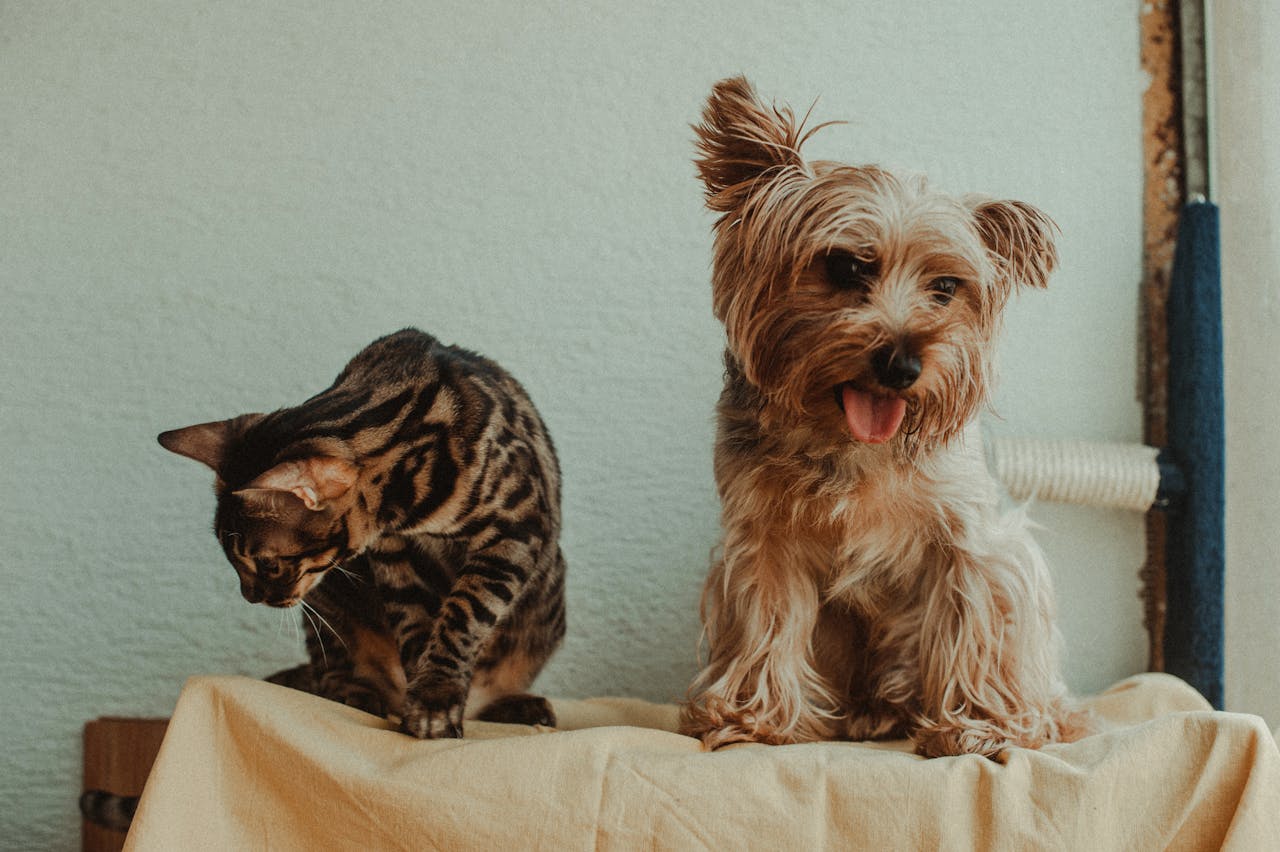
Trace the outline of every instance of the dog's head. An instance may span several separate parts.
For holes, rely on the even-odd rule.
[[[729,349],[747,378],[774,407],[834,438],[879,444],[897,439],[916,445],[946,441],[958,434],[988,398],[992,348],[1003,308],[1016,285],[1044,287],[1056,261],[1053,224],[1041,211],[1020,202],[952,198],[929,190],[923,179],[903,179],[878,168],[802,159],[800,148],[811,133],[787,108],[765,106],[740,76],[717,83],[697,127],[698,167],[710,209],[722,214],[717,222],[713,279],[713,310],[726,327]]]

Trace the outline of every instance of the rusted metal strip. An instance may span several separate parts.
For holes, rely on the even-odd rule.
[[[1144,442],[1159,448],[1167,445],[1168,377],[1167,298],[1173,262],[1179,213],[1185,193],[1182,94],[1182,53],[1179,0],[1146,0],[1141,3],[1141,67],[1151,78],[1142,102],[1144,172],[1142,318],[1142,375],[1141,394],[1144,411]],[[1165,669],[1162,646],[1165,629],[1166,575],[1166,517],[1154,511],[1147,516],[1147,558],[1141,573],[1144,621],[1149,641],[1148,668],[1157,672]]]

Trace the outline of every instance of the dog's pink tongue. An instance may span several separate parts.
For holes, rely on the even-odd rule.
[[[905,415],[906,400],[895,397],[882,397],[860,391],[847,383],[842,389],[842,402],[848,428],[853,438],[859,442],[876,444],[888,441],[895,435]]]

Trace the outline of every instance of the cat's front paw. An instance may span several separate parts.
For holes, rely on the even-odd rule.
[[[445,686],[416,691],[406,699],[400,727],[401,731],[420,739],[461,738],[463,734],[463,715],[467,691]]]

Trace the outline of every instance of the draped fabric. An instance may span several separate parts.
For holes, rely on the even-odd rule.
[[[196,677],[186,683],[125,847],[136,850],[257,849],[290,850],[361,849],[942,849],[1262,849],[1280,837],[1280,753],[1260,717],[1213,712],[1201,696],[1170,675],[1146,674],[1126,680],[1089,702],[1108,729],[1077,743],[1005,752],[997,762],[974,756],[926,760],[914,755],[906,742],[869,744],[836,742],[787,746],[735,745],[710,754],[696,740],[674,733],[677,708],[621,698],[555,702],[561,725],[555,730],[470,722],[463,740],[417,741],[397,732],[389,721],[282,687],[238,677]]]

